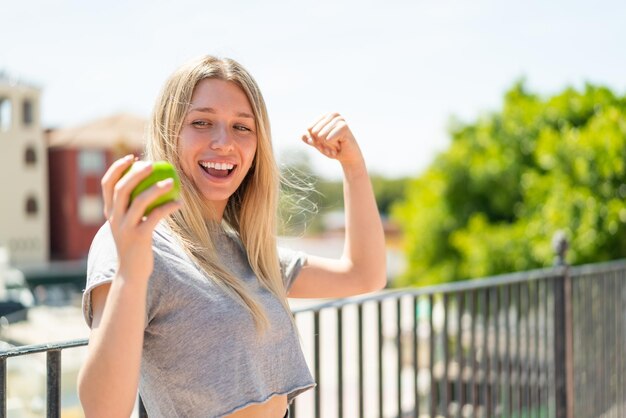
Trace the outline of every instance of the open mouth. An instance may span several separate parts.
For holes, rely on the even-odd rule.
[[[203,170],[211,176],[221,178],[225,178],[232,174],[232,173],[236,167],[236,165],[228,163],[203,162],[199,163],[199,164]]]

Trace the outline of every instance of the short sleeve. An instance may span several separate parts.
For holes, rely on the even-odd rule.
[[[278,248],[281,271],[283,282],[287,291],[290,289],[294,281],[307,261],[307,255],[303,252],[281,247]]]
[[[82,299],[82,307],[84,319],[89,327],[91,327],[93,319],[91,297],[91,292],[97,287],[103,284],[112,282],[117,270],[118,264],[118,258],[115,244],[109,224],[107,221],[99,230],[93,240],[88,254],[86,278],[86,285]]]

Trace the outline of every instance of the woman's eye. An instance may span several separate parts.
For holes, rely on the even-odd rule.
[[[242,125],[235,125],[235,129],[240,131],[247,132],[252,130],[247,127]]]
[[[193,120],[192,125],[202,127],[208,126],[211,124],[207,121],[203,121],[199,120],[200,121],[194,121]]]

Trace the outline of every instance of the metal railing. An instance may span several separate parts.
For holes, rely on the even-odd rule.
[[[386,291],[362,297],[334,300],[293,311],[299,328],[303,349],[318,386],[297,398],[290,408],[292,416],[300,418],[407,417],[617,417],[626,416],[626,264],[625,260],[572,268],[562,265],[551,268],[425,288]],[[0,417],[6,416],[6,364],[7,358],[45,352],[47,356],[47,417],[60,417],[60,386],[61,350],[86,345],[86,339],[62,343],[19,347],[0,353]],[[147,416],[140,403],[140,417]]]
[[[16,357],[46,353],[46,418],[57,418],[61,417],[61,375],[62,359],[61,354],[63,350],[86,346],[88,343],[88,339],[78,339],[56,343],[31,345],[16,347],[8,350],[0,351],[0,418],[5,418],[7,414],[7,360],[12,357]],[[137,411],[139,418],[147,418],[147,414],[140,398],[138,398]]]
[[[369,417],[626,417],[626,260],[571,268],[563,265],[552,268],[426,288],[391,291],[360,298],[337,300],[293,312],[301,323],[308,316],[309,326],[299,327],[302,334],[307,328],[311,334],[302,336],[318,387],[310,398],[300,396],[292,406],[292,414],[298,418]]]
[[[16,357],[41,353],[46,353],[46,367],[47,371],[46,380],[47,384],[46,395],[46,417],[60,417],[61,407],[61,351],[63,350],[87,345],[88,340],[82,339],[58,343],[23,346],[0,352],[0,418],[6,417],[7,411],[7,358]]]

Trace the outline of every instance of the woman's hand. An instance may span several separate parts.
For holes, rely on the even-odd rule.
[[[350,166],[363,164],[363,157],[356,140],[345,120],[339,113],[330,113],[323,116],[310,126],[302,137],[303,141],[319,150],[320,152],[330,158],[338,160],[345,168]]]
[[[125,171],[136,161],[133,155],[129,155],[114,162],[104,175],[101,183],[104,202],[104,213],[110,225],[117,249],[119,264],[118,275],[128,280],[148,280],[153,268],[152,239],[152,233],[160,220],[173,213],[180,208],[180,202],[170,202],[154,209],[148,216],[144,216],[144,212],[150,203],[170,190],[173,186],[172,179],[163,180],[141,193],[130,204],[130,195],[132,191],[152,170],[151,164],[146,163],[144,167],[138,170],[133,170],[124,175]]]

